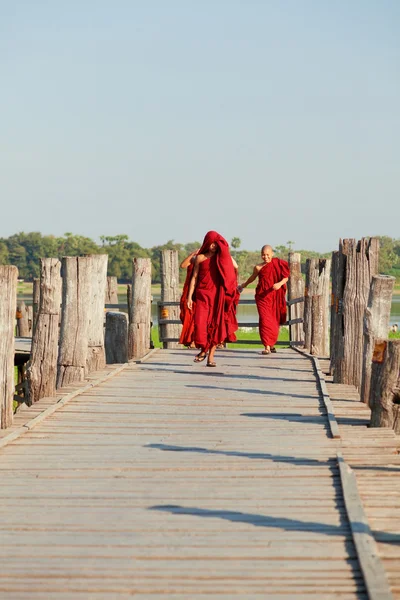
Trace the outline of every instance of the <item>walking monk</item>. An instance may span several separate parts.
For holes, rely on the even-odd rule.
[[[215,368],[214,356],[217,345],[226,342],[231,342],[236,340],[235,332],[238,328],[236,317],[236,307],[238,299],[237,286],[237,265],[230,254],[228,242],[218,233],[210,230],[206,235],[194,263],[193,275],[190,283],[187,303],[189,310],[192,310],[194,299],[196,304],[194,320],[194,339],[196,346],[200,351],[193,361],[200,362],[208,356],[207,366]]]
[[[273,258],[273,248],[269,245],[264,245],[261,251],[262,262],[254,267],[253,273],[246,281],[238,287],[238,291],[240,292],[258,277],[255,298],[259,315],[259,328],[261,340],[264,346],[264,350],[261,354],[268,354],[276,351],[274,347],[279,335],[279,327],[286,322],[286,283],[289,277],[289,266],[287,262],[281,259]]]
[[[194,317],[195,305],[194,301],[190,311],[187,304],[189,287],[193,272],[195,258],[198,253],[198,249],[189,254],[181,263],[179,267],[188,269],[187,271],[180,301],[180,319],[183,325],[179,341],[179,343],[190,348],[194,348],[195,346],[193,338],[194,330]]]

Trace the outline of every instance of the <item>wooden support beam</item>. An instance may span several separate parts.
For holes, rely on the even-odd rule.
[[[385,339],[388,335],[390,320],[391,305],[395,278],[384,275],[373,275],[371,283],[368,304],[365,310],[364,319],[364,336],[362,366],[362,372],[360,398],[363,402],[368,403],[370,394],[370,384],[372,365],[372,359],[375,339]]]
[[[371,410],[371,427],[386,427],[394,429],[396,433],[400,433],[400,339],[389,340],[385,339],[376,339],[372,361],[369,403]]]
[[[14,341],[15,311],[17,299],[17,289],[18,269],[14,266],[0,266],[0,428],[4,429],[12,425],[13,417],[14,379]]]
[[[293,252],[289,254],[288,260],[290,269],[290,274],[288,282],[288,300],[290,329],[290,341],[299,341],[304,340],[303,318],[304,316],[304,302],[293,302],[304,297],[305,283],[301,271],[301,253]]]
[[[104,342],[104,316],[105,300],[107,281],[107,270],[108,254],[100,255],[101,254],[87,257],[90,261],[91,265],[91,290],[90,297],[88,338],[87,365],[86,364],[87,373],[104,368],[106,363],[105,359]]]
[[[180,298],[179,281],[179,271],[178,252],[175,250],[161,250],[161,302],[174,302],[179,303]],[[179,338],[182,326],[179,317],[179,306],[172,306],[167,309],[164,305],[162,319],[160,323],[160,339],[169,338]],[[175,342],[163,342],[163,348],[179,348],[179,344]],[[162,324],[166,320],[170,320],[169,324]]]
[[[334,373],[334,382],[355,385],[357,389],[361,389],[362,367],[362,359],[364,339],[363,335],[364,325],[364,315],[368,302],[371,280],[378,270],[379,242],[378,238],[364,238],[357,242],[353,239],[343,240],[339,251],[346,255],[345,283],[344,288],[342,310],[342,317],[337,320],[338,334]]]
[[[28,403],[33,403],[44,397],[54,396],[56,392],[57,364],[59,335],[59,319],[62,283],[61,276],[61,262],[53,257],[40,260],[40,303],[36,318],[36,324],[32,341],[31,357],[27,371],[28,389]]]
[[[39,310],[40,300],[40,278],[34,278],[33,281],[33,292],[32,305],[33,309],[32,326],[32,338],[34,333],[36,325],[36,321]]]
[[[105,297],[105,304],[118,304],[118,286],[117,277],[113,276],[107,276],[106,284]]]
[[[151,306],[151,260],[147,258],[134,258],[133,263],[132,286],[132,293],[131,306],[129,320],[128,353],[129,359],[133,359],[142,358],[150,349]]]
[[[105,345],[106,364],[125,363],[128,361],[128,318],[126,314],[127,313],[107,311],[106,316]]]
[[[17,326],[16,331],[18,337],[30,337],[29,318],[28,310],[26,305],[24,301],[19,300],[17,303],[16,312],[17,322]]]
[[[63,257],[62,262],[62,312],[58,361],[57,388],[62,387],[73,381],[81,381],[85,379],[87,361],[89,332],[91,284],[92,278],[91,268],[92,264],[90,257]]]
[[[312,355],[329,356],[329,333],[328,326],[329,304],[329,294],[331,263],[331,259],[307,259],[306,264],[306,286],[305,297],[304,320],[305,347]]]

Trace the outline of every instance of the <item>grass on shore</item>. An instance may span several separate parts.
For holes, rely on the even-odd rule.
[[[249,332],[247,327],[236,331],[236,336],[238,340],[236,343],[228,343],[226,348],[263,349],[264,347],[261,343],[258,330],[253,328]],[[152,339],[155,348],[161,348],[162,346],[159,340],[158,331],[158,327],[154,326],[152,328]],[[283,326],[280,330],[279,341],[289,342],[289,329]],[[244,341],[258,341],[258,344],[252,344],[240,343]],[[281,347],[288,347],[289,343],[285,346],[278,346]]]

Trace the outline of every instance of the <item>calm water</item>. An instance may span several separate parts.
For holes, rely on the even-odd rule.
[[[257,310],[255,304],[253,305],[239,305],[237,313],[239,323],[249,323],[258,321],[258,315]],[[398,323],[400,326],[400,296],[396,296],[393,300],[391,308],[390,324]],[[153,323],[157,325],[157,308],[156,303],[159,298],[154,297],[154,301],[152,307],[152,315]],[[119,301],[122,302],[121,303],[125,301],[122,295]],[[246,295],[246,299],[249,299]]]
[[[255,305],[239,305],[238,310],[238,321],[242,323],[258,322],[258,315]],[[391,308],[390,324],[398,323],[400,326],[400,296],[398,295],[394,297]],[[152,316],[153,324],[157,325],[157,307],[156,303],[159,298],[155,296],[152,307]],[[26,304],[32,304],[32,297],[29,296],[22,295],[18,298],[24,300]],[[119,296],[119,301],[121,304],[126,303],[126,295],[124,294]],[[126,308],[122,310],[126,312]]]

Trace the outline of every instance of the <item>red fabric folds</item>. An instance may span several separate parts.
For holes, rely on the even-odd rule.
[[[190,283],[193,273],[194,265],[192,262],[187,268],[187,272],[180,301],[180,319],[183,325],[179,341],[179,343],[186,346],[190,346],[193,340],[194,332],[194,324],[195,302],[193,302],[192,310],[188,310],[187,301]]]
[[[205,254],[214,241],[218,247],[218,252],[199,264],[199,272],[195,292],[196,308],[194,320],[194,340],[197,347],[206,351],[212,346],[227,342],[236,340],[235,332],[238,327],[236,316],[236,308],[239,296],[237,292],[237,279],[227,241],[218,233],[210,230],[206,235],[198,254]]]
[[[279,336],[279,326],[286,322],[286,285],[284,285],[278,290],[273,289],[274,284],[289,276],[289,266],[287,262],[281,259],[276,258],[272,258],[271,262],[264,265],[259,272],[255,298],[259,315],[259,328],[261,340],[264,346],[274,346]]]

